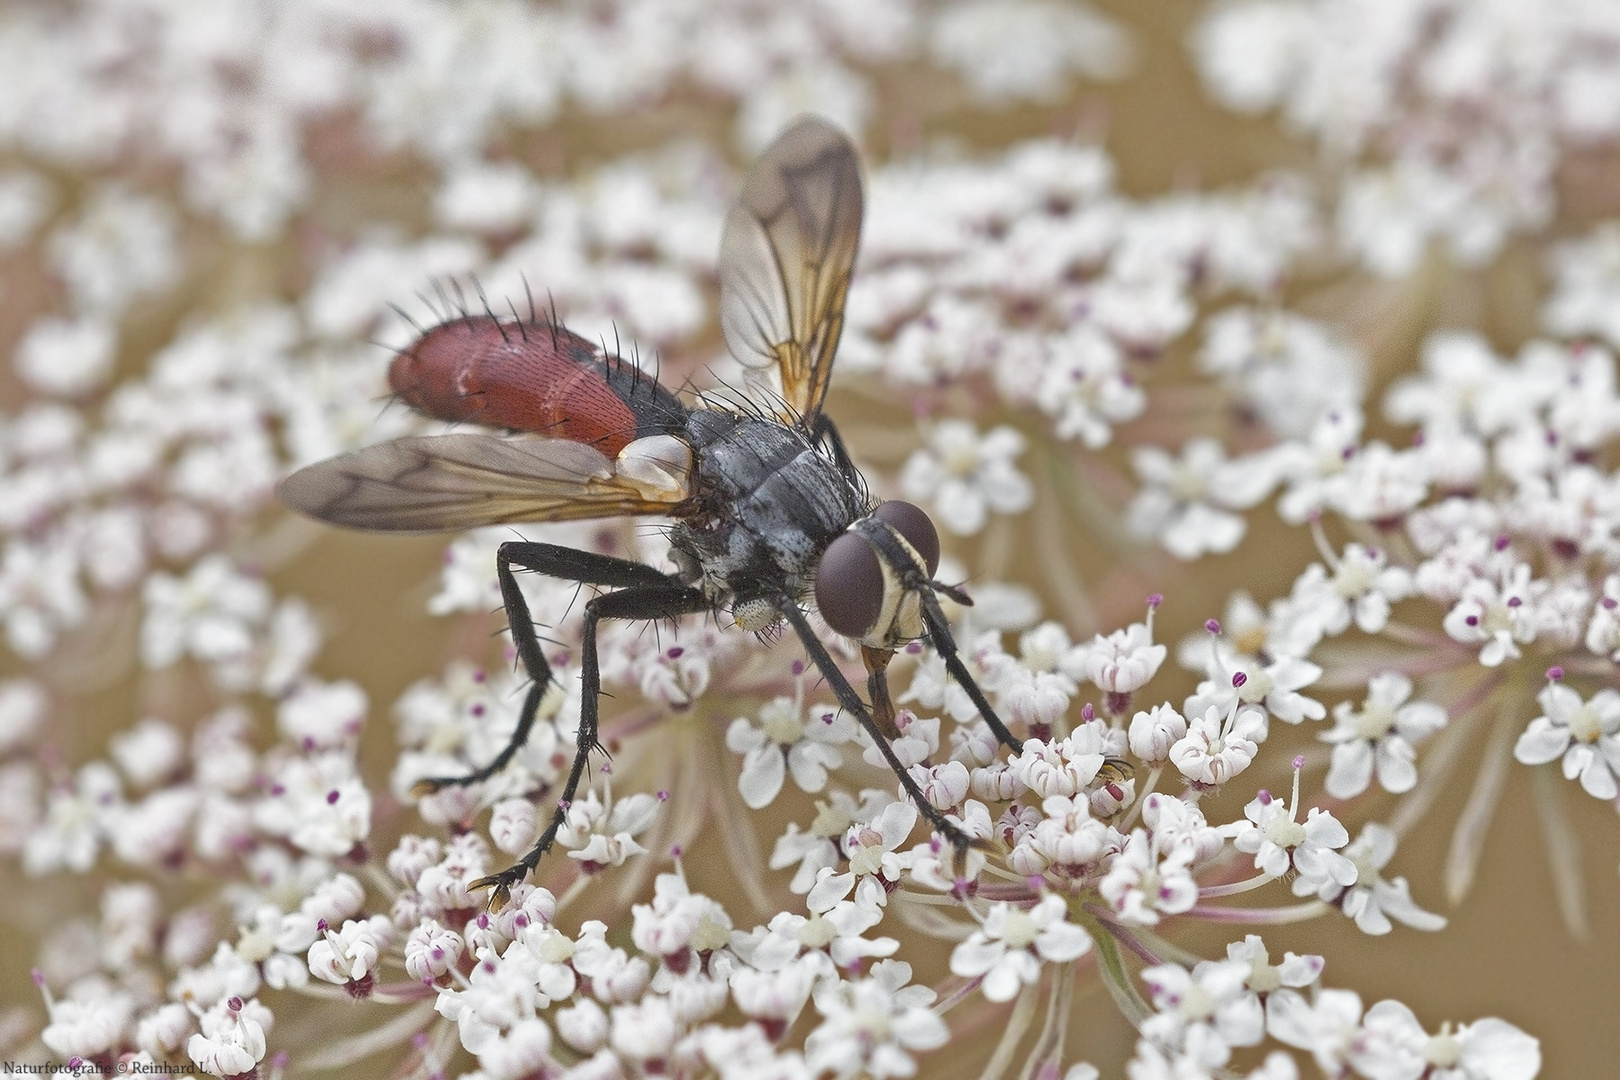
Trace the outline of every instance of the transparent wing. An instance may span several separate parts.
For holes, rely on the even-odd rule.
[[[311,465],[284,479],[278,491],[283,502],[302,513],[344,527],[384,531],[452,531],[499,523],[567,520],[631,514],[663,514],[687,496],[685,473],[656,489],[616,470],[617,462],[589,445],[561,439],[508,439],[473,433],[403,438],[367,447]]]
[[[725,223],[720,256],[721,325],[729,349],[738,360],[751,368],[778,368],[788,417],[814,418],[822,404],[843,322],[845,301],[860,234],[863,200],[858,154],[848,138],[825,120],[806,116],[777,138],[756,163]]]

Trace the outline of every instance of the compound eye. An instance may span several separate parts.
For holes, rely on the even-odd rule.
[[[884,587],[884,578],[877,553],[869,542],[856,533],[845,532],[833,540],[820,559],[814,589],[818,609],[830,627],[843,636],[858,639],[870,632],[881,615]]]
[[[881,503],[872,515],[894,528],[916,551],[924,560],[928,576],[932,578],[937,569],[940,555],[940,545],[937,531],[925,511],[915,505],[904,501],[895,500]]]

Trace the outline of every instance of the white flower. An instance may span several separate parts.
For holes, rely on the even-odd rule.
[[[791,773],[798,788],[814,794],[826,786],[828,770],[840,767],[844,760],[835,745],[853,739],[855,724],[842,711],[830,706],[811,706],[809,719],[805,720],[802,702],[793,697],[778,697],[760,708],[758,727],[745,718],[735,719],[726,733],[727,748],[746,756],[737,782],[745,804],[755,810],[771,803],[783,785],[785,773]]]
[[[142,590],[146,613],[141,632],[142,659],[148,669],[166,668],[186,654],[213,666],[216,675],[228,687],[244,682],[243,664],[251,658],[258,632],[271,614],[271,592],[262,580],[238,572],[225,555],[210,555],[198,561],[184,580],[161,572],[147,576]]]
[[[299,683],[279,704],[277,710],[277,726],[282,735],[305,751],[351,746],[357,741],[368,707],[366,695],[358,684],[347,680],[331,683],[307,680]]]
[[[1036,983],[1042,962],[1067,963],[1090,951],[1091,940],[1084,928],[1066,921],[1067,907],[1062,898],[1049,893],[1028,910],[1005,902],[992,905],[980,928],[951,952],[951,972],[966,977],[983,977],[982,990],[988,1001],[1011,1001],[1022,985]]]
[[[1123,351],[1113,340],[1090,325],[1078,324],[1051,341],[1034,402],[1044,411],[1055,418],[1055,433],[1061,438],[1078,438],[1087,449],[1099,449],[1111,442],[1114,426],[1136,418],[1147,408],[1147,393],[1126,367]]]
[[[643,953],[664,958],[666,965],[673,965],[687,949],[700,954],[711,953],[725,946],[731,930],[731,920],[721,905],[704,895],[691,893],[682,874],[660,874],[655,881],[655,895],[652,905],[633,905],[631,939]]]
[[[1271,965],[1268,951],[1262,939],[1256,935],[1247,935],[1243,941],[1229,943],[1227,947],[1227,959],[1249,964],[1249,973],[1246,977],[1246,985],[1251,994],[1266,995],[1267,1000],[1278,995],[1295,995],[1297,989],[1310,986],[1317,981],[1326,963],[1321,956],[1309,954],[1302,956],[1287,951],[1282,964]]]
[[[1522,763],[1532,765],[1545,764],[1561,757],[1566,778],[1579,778],[1583,789],[1596,798],[1613,800],[1620,791],[1615,775],[1620,769],[1620,693],[1608,688],[1600,690],[1588,701],[1583,701],[1577,692],[1561,683],[1551,682],[1537,694],[1544,714],[1535,718],[1516,743],[1514,755]]]
[[[1044,799],[1032,829],[1017,825],[1011,830],[1015,845],[1008,861],[1018,873],[1041,874],[1050,864],[1074,870],[1099,865],[1105,857],[1115,854],[1123,846],[1124,840],[1113,827],[1093,816],[1089,795],[1078,794],[1073,796],[1054,796]]]
[[[1439,706],[1425,702],[1406,703],[1412,692],[1411,680],[1397,672],[1387,672],[1374,676],[1368,684],[1368,696],[1359,712],[1346,701],[1334,706],[1335,727],[1319,737],[1333,746],[1332,763],[1324,784],[1328,793],[1339,799],[1350,799],[1366,790],[1376,766],[1379,783],[1387,791],[1401,794],[1416,785],[1415,745],[1446,724],[1446,712]]]
[[[310,946],[308,961],[311,973],[324,981],[341,984],[366,980],[374,975],[381,955],[393,939],[393,928],[388,916],[378,915],[364,921],[347,920],[339,931],[326,930],[324,936]]]
[[[269,795],[255,806],[255,822],[268,833],[283,837],[304,851],[327,856],[345,855],[370,835],[371,795],[356,771],[353,759],[341,751],[331,751],[311,757],[287,758],[272,774]]]
[[[1044,798],[1051,796],[1071,796],[1086,789],[1096,777],[1107,756],[1102,745],[1088,727],[1083,727],[1064,739],[1045,741],[1034,739],[1026,740],[1022,750],[1008,759],[1008,765],[1024,786]]]
[[[916,807],[909,802],[895,802],[885,805],[869,823],[851,825],[843,838],[843,851],[848,860],[848,869],[843,873],[835,873],[825,868],[820,871],[815,884],[809,891],[806,902],[811,911],[825,912],[855,889],[857,903],[880,904],[886,901],[887,889],[883,886],[897,884],[912,861],[912,854],[898,850],[911,833],[918,815]]]
[[[1414,591],[1411,573],[1402,568],[1388,566],[1385,552],[1350,543],[1340,558],[1331,562],[1333,569],[1331,578],[1322,564],[1312,564],[1296,582],[1292,591],[1296,617],[1310,622],[1318,633],[1333,636],[1343,633],[1352,623],[1367,634],[1378,634],[1387,624],[1392,603],[1404,599]]]
[[[1135,830],[1098,885],[1098,890],[1125,922],[1151,926],[1159,921],[1160,913],[1173,914],[1189,910],[1198,900],[1198,886],[1189,869],[1198,852],[1192,842],[1161,843],[1159,836],[1140,828]]]
[[[1287,1045],[1311,1052],[1325,1076],[1340,1076],[1349,1069],[1347,1059],[1361,1030],[1362,1007],[1360,996],[1350,990],[1323,989],[1310,1000],[1299,994],[1273,994],[1268,997],[1266,1011],[1266,1030],[1268,1034]]]
[[[1345,915],[1353,919],[1359,929],[1370,935],[1386,935],[1392,928],[1391,919],[1420,930],[1437,931],[1446,925],[1445,918],[1419,908],[1410,895],[1405,877],[1387,881],[1381,878],[1380,871],[1394,856],[1398,839],[1391,829],[1370,821],[1358,836],[1343,852],[1356,865],[1356,879],[1353,886],[1326,885],[1319,893],[1321,899],[1338,902]]]
[[[1225,713],[1216,705],[1209,705],[1200,716],[1189,721],[1187,734],[1170,747],[1169,759],[1186,778],[1194,783],[1216,786],[1224,783],[1248,767],[1258,751],[1258,743],[1266,738],[1267,728],[1264,712],[1254,708],[1239,708],[1235,702]]]
[[[909,1052],[930,1050],[944,1045],[950,1034],[942,1018],[928,1007],[935,997],[926,987],[906,986],[911,976],[910,964],[887,960],[874,964],[869,978],[853,981],[826,980],[814,994],[815,1007],[824,1019],[805,1041],[805,1062],[817,1076],[829,1072],[840,1080],[850,1080],[857,1076],[869,1076],[877,1080],[915,1075],[916,1065]]]
[[[94,317],[72,321],[48,316],[33,324],[17,345],[13,363],[19,376],[34,389],[45,393],[73,397],[96,389],[110,373],[115,352],[116,327],[110,322]]]
[[[151,717],[141,720],[132,730],[117,734],[110,741],[109,748],[113,757],[134,785],[139,788],[150,787],[174,773],[184,760],[184,743],[179,732],[172,725]]]
[[[627,858],[647,851],[633,838],[652,824],[660,808],[660,800],[652,794],[638,793],[606,805],[593,788],[583,800],[576,800],[567,808],[564,823],[557,835],[557,844],[569,850],[568,855],[592,868],[621,865]]]
[[[1330,813],[1312,806],[1304,823],[1295,821],[1299,804],[1299,772],[1296,764],[1292,805],[1285,805],[1264,790],[1244,808],[1246,822],[1237,822],[1222,827],[1223,834],[1229,836],[1237,850],[1255,855],[1255,867],[1272,877],[1281,878],[1292,870],[1298,872],[1292,884],[1295,894],[1302,896],[1324,890],[1356,884],[1356,865],[1336,850],[1349,842],[1348,832]]]
[[[1157,540],[1178,559],[1191,560],[1207,553],[1223,553],[1235,547],[1246,529],[1244,519],[1232,511],[1250,508],[1266,497],[1278,481],[1277,460],[1262,454],[1239,460],[1228,460],[1221,445],[1213,439],[1195,439],[1187,443],[1179,461],[1158,447],[1140,446],[1132,454],[1133,465],[1145,484],[1127,510],[1128,525],[1136,535]]]
[[[1349,1053],[1349,1061],[1361,1075],[1375,1077],[1424,1074],[1455,1080],[1529,1080],[1540,1072],[1539,1042],[1510,1023],[1491,1017],[1452,1029],[1448,1022],[1437,1035],[1429,1035],[1408,1006],[1393,999],[1381,1001],[1368,1009],[1362,1020],[1362,1034]]]
[[[1185,1051],[1196,1049],[1198,1058],[1209,1067],[1220,1067],[1228,1059],[1231,1047],[1259,1045],[1264,1035],[1264,1018],[1260,1000],[1248,990],[1247,980],[1252,968],[1243,959],[1199,962],[1190,972],[1179,964],[1169,963],[1147,967],[1141,973],[1157,1012],[1142,1023],[1141,1033],[1162,1045]]]
[[[807,893],[817,881],[820,871],[834,867],[844,855],[839,843],[854,822],[873,820],[882,808],[897,801],[892,795],[879,791],[866,791],[860,803],[845,792],[835,789],[828,793],[828,799],[816,803],[817,815],[808,830],[801,830],[797,823],[789,823],[785,834],[778,839],[768,864],[771,869],[781,869],[796,863],[798,867],[789,887],[794,893]]]
[[[1529,565],[1519,562],[1501,586],[1483,578],[1475,578],[1464,587],[1455,605],[1443,620],[1443,627],[1451,638],[1463,644],[1480,644],[1479,663],[1486,667],[1499,667],[1504,661],[1520,657],[1519,645],[1533,641],[1536,635],[1535,606]]]
[[[253,998],[247,1000],[231,997],[218,1002],[198,1016],[199,1033],[192,1035],[187,1044],[187,1054],[203,1072],[222,1077],[233,1077],[251,1072],[266,1053],[266,1028],[270,1027],[273,1019],[270,1010]]]
[[[1165,645],[1154,643],[1152,637],[1152,616],[1151,609],[1148,620],[1113,633],[1106,639],[1098,635],[1084,653],[1084,667],[1087,678],[1100,689],[1113,694],[1129,694],[1140,688],[1156,674],[1167,653]]]
[[[105,1054],[127,1042],[137,1002],[128,992],[116,989],[100,978],[88,978],[74,984],[63,1000],[54,999],[40,977],[36,976],[45,995],[50,1020],[40,1034],[41,1041],[63,1061],[75,1057],[90,1059]]]
[[[1013,427],[999,426],[981,437],[969,420],[945,420],[935,424],[929,434],[929,447],[915,452],[904,465],[898,482],[906,498],[931,504],[936,518],[948,530],[959,535],[971,535],[983,528],[988,513],[1015,514],[1027,509],[1034,497],[1029,479],[1017,470],[1013,460],[1024,450],[1024,437]]]
[[[118,776],[111,766],[101,762],[92,762],[79,769],[72,788],[53,790],[47,800],[44,821],[26,837],[23,847],[23,868],[31,875],[45,874],[62,866],[82,874],[92,866],[107,835],[108,825],[122,803]]]
[[[411,930],[404,944],[404,965],[408,976],[421,982],[433,982],[455,967],[460,959],[463,947],[462,938],[432,919],[426,919]]]
[[[1187,720],[1168,703],[1163,703],[1146,712],[1139,711],[1133,716],[1128,731],[1130,752],[1148,765],[1158,765],[1168,760],[1171,747],[1187,734]]]

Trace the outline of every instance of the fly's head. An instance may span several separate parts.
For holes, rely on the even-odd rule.
[[[833,540],[819,560],[814,589],[818,608],[830,628],[873,649],[890,650],[926,635],[920,598],[923,590],[938,588],[931,582],[939,561],[940,547],[938,534],[927,514],[914,504],[898,500],[885,502]]]

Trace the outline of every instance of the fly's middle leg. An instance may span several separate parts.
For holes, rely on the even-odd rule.
[[[502,872],[471,882],[468,888],[491,888],[490,908],[498,908],[507,901],[512,887],[522,881],[538,864],[552,844],[566,820],[567,811],[581,783],[592,751],[598,748],[599,708],[601,681],[597,647],[597,630],[600,619],[611,618],[644,621],[663,620],[710,609],[702,592],[658,575],[659,583],[636,585],[593,598],[585,607],[581,655],[582,698],[574,761],[546,829],[521,860]]]

